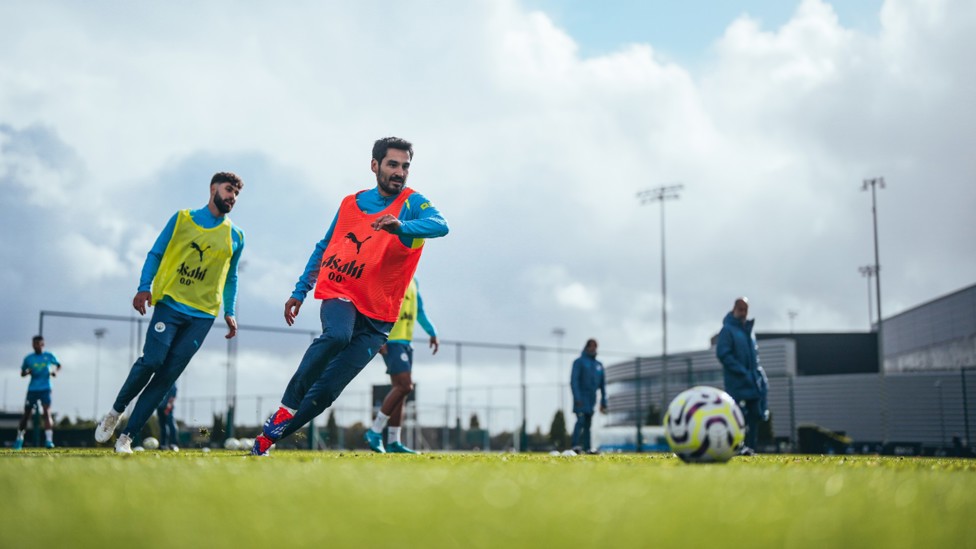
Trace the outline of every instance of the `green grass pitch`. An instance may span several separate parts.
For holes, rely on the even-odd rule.
[[[361,452],[275,452],[268,458],[247,458],[242,452],[185,450],[179,453],[151,451],[118,457],[109,450],[47,449],[0,452],[0,544],[4,547],[492,547],[818,547],[976,547],[976,460],[919,458],[785,455],[740,457],[725,465],[688,465],[667,454],[560,457],[538,454],[469,454],[383,455]]]

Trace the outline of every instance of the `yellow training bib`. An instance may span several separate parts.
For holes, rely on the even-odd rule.
[[[403,340],[408,341],[412,340],[414,328],[418,311],[417,292],[417,287],[415,279],[411,279],[401,305],[399,313],[398,319],[391,330],[388,340]]]
[[[165,295],[178,302],[215,316],[219,313],[225,281],[233,251],[231,221],[226,216],[222,223],[212,229],[204,229],[193,221],[189,210],[180,210],[178,214],[173,233],[153,282],[153,306]]]

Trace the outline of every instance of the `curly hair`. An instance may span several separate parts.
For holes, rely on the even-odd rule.
[[[244,185],[243,180],[238,176],[231,172],[217,172],[211,179],[210,185],[225,183],[229,183],[235,186],[239,191]]]

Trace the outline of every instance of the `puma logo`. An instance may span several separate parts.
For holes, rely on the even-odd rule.
[[[212,246],[208,246],[205,248],[201,249],[199,245],[195,242],[191,242],[190,247],[197,251],[200,257],[200,261],[202,262],[203,260],[203,256],[204,252],[210,248]]]
[[[373,237],[369,236],[362,241],[359,241],[356,235],[352,232],[348,232],[344,237],[349,239],[356,245],[357,249],[357,254],[359,253],[363,244],[367,241]]]

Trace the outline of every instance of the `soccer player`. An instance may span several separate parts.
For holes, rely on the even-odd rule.
[[[314,288],[314,296],[322,301],[320,312],[323,333],[310,345],[284,392],[280,407],[264,424],[262,433],[256,437],[251,454],[266,455],[271,445],[299,429],[330,406],[346,386],[365,366],[386,341],[399,313],[401,303],[418,264],[425,239],[445,236],[449,229],[439,212],[425,197],[405,186],[413,156],[412,144],[400,138],[389,137],[375,141],[372,151],[371,170],[376,176],[377,186],[345,197],[324,237],[316,246],[291,296],[285,303],[284,317],[287,324],[292,325],[308,292]]]
[[[429,345],[433,350],[432,355],[437,353],[439,346],[435,328],[426,315],[416,279],[413,279],[408,287],[401,306],[398,319],[391,330],[388,342],[379,349],[387,366],[387,372],[390,376],[392,387],[384,400],[371,428],[364,433],[365,440],[373,451],[381,453],[418,453],[401,443],[400,438],[404,403],[413,389],[411,375],[413,356],[412,340],[415,319],[430,337]],[[384,447],[382,439],[382,430],[389,424],[388,439],[388,446]]]
[[[600,413],[608,413],[604,367],[601,362],[596,359],[598,344],[595,339],[588,339],[581,354],[573,363],[571,374],[571,385],[574,401],[574,411],[576,418],[572,439],[573,450],[579,453],[596,453],[591,446],[591,426],[597,399],[597,390],[601,392],[600,405]]]
[[[160,429],[160,448],[178,451],[178,431],[175,420],[174,413],[175,401],[177,394],[177,388],[174,383],[167,392],[162,400],[156,410]]]
[[[149,325],[142,356],[135,362],[122,386],[112,407],[96,428],[95,439],[102,444],[110,439],[126,406],[142,391],[125,428],[116,441],[115,452],[131,454],[131,443],[202,344],[223,304],[225,322],[228,328],[225,338],[233,338],[237,332],[235,312],[239,260],[244,246],[244,234],[227,216],[236,203],[244,182],[231,172],[220,172],[211,177],[209,204],[197,210],[182,210],[173,215],[156,240],[145,261],[138,290],[133,300],[133,308],[144,316],[147,306],[155,307]]]
[[[34,352],[25,357],[21,367],[21,376],[25,377],[30,374],[31,378],[29,383],[23,416],[20,421],[13,448],[18,451],[23,447],[25,431],[34,407],[39,401],[43,410],[46,448],[54,448],[53,437],[53,420],[50,412],[52,389],[51,378],[56,376],[62,365],[52,353],[43,351],[45,344],[42,336],[38,335],[32,338],[32,345]]]

